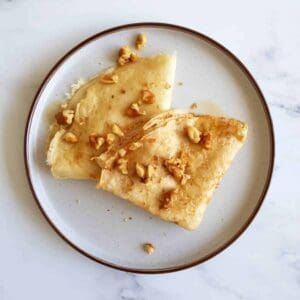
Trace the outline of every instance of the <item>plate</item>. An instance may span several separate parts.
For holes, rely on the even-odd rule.
[[[274,143],[272,121],[264,98],[257,84],[247,69],[236,57],[220,44],[203,34],[176,25],[157,23],[136,23],[122,26],[107,30],[88,38],[70,51],[55,65],[45,79],[37,93],[29,115],[25,137],[25,163],[31,190],[42,212],[51,225],[62,238],[81,253],[102,264],[122,270],[140,273],[159,273],[175,271],[190,267],[203,262],[219,253],[235,241],[248,226],[261,206],[271,179],[274,159]],[[177,53],[177,66],[172,107],[177,108],[187,108],[194,102],[200,102],[199,109],[202,113],[221,114],[245,121],[249,126],[248,138],[214,195],[198,230],[190,232],[155,217],[125,201],[106,192],[96,190],[94,181],[55,180],[46,165],[44,148],[49,124],[48,119],[51,108],[58,100],[62,100],[72,84],[81,78],[87,79],[114,64],[116,51],[120,46],[132,43],[135,36],[141,32],[145,33],[149,41],[143,52],[145,56],[162,52]],[[152,242],[156,247],[156,251],[150,256],[141,249],[144,242]]]

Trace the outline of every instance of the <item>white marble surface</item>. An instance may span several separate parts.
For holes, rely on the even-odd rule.
[[[1,185],[0,200],[0,299],[190,299],[300,299],[300,195],[299,191],[300,169],[300,59],[300,1],[294,1],[239,1],[181,1],[180,5],[171,1],[81,1],[66,1],[54,0],[42,1],[0,0],[0,127],[0,181]],[[253,224],[237,242],[220,255],[204,264],[185,271],[167,275],[136,275],[119,272],[97,264],[80,255],[59,238],[41,215],[28,188],[23,165],[23,136],[26,117],[34,95],[43,78],[59,57],[85,37],[112,26],[136,21],[159,21],[177,23],[203,32],[221,42],[235,53],[249,68],[258,81],[270,106],[275,128],[277,149],[275,170],[272,184],[265,202]]]

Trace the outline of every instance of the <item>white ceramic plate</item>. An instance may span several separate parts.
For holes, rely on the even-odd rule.
[[[25,161],[30,184],[37,202],[45,216],[57,232],[70,244],[82,253],[104,264],[127,271],[153,273],[176,271],[202,262],[222,251],[242,233],[254,217],[262,202],[269,184],[272,172],[274,155],[274,146],[272,124],[265,101],[253,78],[238,59],[222,46],[205,36],[191,30],[174,25],[151,23],[140,23],[123,26],[105,31],[88,39],[73,49],[58,62],[48,75],[37,94],[28,121],[25,140]],[[176,83],[182,81],[183,85],[175,84],[173,95],[173,108],[188,108],[192,102],[200,102],[200,112],[217,113],[222,109],[222,114],[245,121],[249,126],[248,139],[227,173],[209,205],[202,223],[198,230],[190,232],[154,217],[129,203],[106,192],[95,189],[95,182],[66,180],[62,181],[54,179],[45,163],[44,147],[47,133],[49,108],[59,99],[63,99],[70,86],[80,78],[89,78],[114,63],[116,50],[122,45],[132,43],[134,36],[142,31],[147,35],[148,43],[142,55],[149,55],[161,52],[177,53]],[[141,246],[144,242],[152,242],[156,247],[155,253],[150,256],[143,252]]]

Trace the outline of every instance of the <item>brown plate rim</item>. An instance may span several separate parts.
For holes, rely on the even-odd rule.
[[[264,96],[256,81],[244,64],[230,51],[218,42],[202,33],[186,27],[169,23],[153,22],[140,22],[122,25],[106,30],[100,32],[87,38],[74,47],[63,56],[53,67],[46,76],[39,88],[35,96],[29,111],[28,118],[26,123],[24,139],[24,159],[27,178],[31,191],[40,210],[48,222],[60,237],[73,248],[85,256],[101,264],[121,271],[145,274],[159,274],[175,272],[196,266],[216,256],[233,244],[246,230],[255,217],[261,206],[264,200],[270,184],[273,172],[275,156],[275,147],[274,128],[270,112]],[[43,208],[39,200],[35,191],[28,163],[28,147],[29,137],[33,116],[40,97],[47,84],[52,78],[58,69],[68,57],[89,43],[98,38],[117,31],[137,27],[156,27],[175,30],[187,33],[207,42],[227,55],[245,74],[255,89],[258,94],[267,119],[271,146],[270,153],[270,161],[267,178],[258,202],[255,208],[243,226],[225,243],[212,252],[203,257],[192,262],[168,268],[154,269],[139,269],[120,266],[91,255],[68,239],[56,226]]]

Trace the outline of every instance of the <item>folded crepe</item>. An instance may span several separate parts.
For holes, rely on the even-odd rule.
[[[156,215],[165,220],[173,222],[187,229],[192,230],[197,228],[210,201],[214,192],[238,151],[242,146],[246,138],[247,130],[247,125],[237,120],[205,115],[196,115],[189,113],[179,113],[175,111],[170,111],[159,115],[148,121],[141,129],[137,128],[113,147],[96,158],[96,161],[102,169],[101,175],[97,187],[111,192]]]
[[[150,58],[139,58],[137,61],[115,69],[110,69],[103,74],[95,78],[77,90],[70,100],[56,116],[56,121],[50,128],[47,157],[47,162],[54,177],[80,179],[99,178],[100,168],[93,162],[92,158],[98,155],[133,128],[142,125],[153,116],[170,108],[172,87],[174,82],[176,59],[175,55],[161,54]]]

